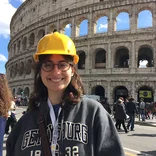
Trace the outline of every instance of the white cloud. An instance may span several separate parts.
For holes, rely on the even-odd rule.
[[[106,29],[108,26],[108,24],[100,24],[99,26],[99,30],[103,29],[104,27]]]
[[[15,0],[13,1],[17,1],[22,3],[27,0]],[[10,0],[8,1],[12,1],[14,0]]]
[[[21,0],[19,1],[23,3],[25,1],[26,0]]]
[[[70,24],[67,24],[65,28],[69,29],[70,28]]]
[[[4,55],[0,54],[0,62],[7,62],[7,59]]]
[[[9,4],[10,0],[0,0],[0,35],[1,35],[6,38],[9,37],[10,31],[10,24],[11,18],[15,12],[16,11],[16,7],[15,9],[10,3]]]

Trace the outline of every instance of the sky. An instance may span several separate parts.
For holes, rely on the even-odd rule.
[[[10,38],[10,24],[11,18],[17,9],[25,0],[0,0],[0,73],[4,73],[4,75],[6,71],[5,70],[5,63],[7,62],[8,58],[8,52],[7,48]]]
[[[25,0],[0,0],[0,73],[4,73],[5,75],[5,65],[8,59],[8,49],[7,49],[10,38],[10,22],[13,15],[17,9]],[[128,14],[126,13],[122,13],[118,15],[117,20],[118,21],[117,26],[117,30],[119,31],[125,29],[123,30],[127,30],[129,29]],[[142,28],[146,27],[151,26],[151,20],[153,20],[149,17],[151,17],[150,12],[147,11],[143,12],[143,16],[142,17],[141,15],[138,21],[138,27]],[[107,22],[107,17],[101,17],[97,22],[97,33],[107,32],[108,25]],[[88,32],[87,27],[87,20],[85,20],[80,24],[80,28],[84,28],[80,30],[80,36],[87,35]],[[70,35],[70,29],[69,31],[70,25],[67,25],[65,31],[65,35],[66,33],[69,37]],[[146,18],[146,22],[144,22],[145,20],[145,16]],[[124,17],[124,20],[120,20],[123,19]]]

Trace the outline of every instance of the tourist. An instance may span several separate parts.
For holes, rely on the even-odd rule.
[[[72,40],[66,35],[55,32],[54,33],[45,35],[38,43],[37,51],[34,56],[36,64],[35,71],[34,90],[29,100],[29,111],[22,116],[20,120],[19,120],[10,134],[7,143],[7,156],[45,156],[56,155],[63,156],[68,155],[91,156],[125,156],[116,130],[113,122],[109,114],[105,110],[100,103],[92,99],[85,97],[83,97],[84,91],[80,76],[78,74],[75,66],[78,62],[79,58],[76,52],[75,46]]]

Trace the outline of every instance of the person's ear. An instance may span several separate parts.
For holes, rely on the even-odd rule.
[[[71,75],[72,76],[74,76],[74,68],[72,68]]]

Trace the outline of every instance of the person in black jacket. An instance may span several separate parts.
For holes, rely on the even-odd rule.
[[[5,132],[5,128],[8,116],[10,115],[8,114],[11,103],[11,99],[13,98],[11,91],[11,90],[8,85],[8,81],[6,76],[4,74],[0,73],[0,156],[2,156],[3,146],[3,139]]]
[[[129,116],[129,120],[127,125],[127,129],[129,129],[130,128],[132,132],[134,129],[135,115],[136,112],[138,115],[138,111],[136,107],[136,103],[134,102],[134,98],[131,97],[129,100],[129,102],[127,102],[127,107],[126,105],[127,109],[126,107],[127,113]]]
[[[76,53],[75,45],[71,39],[66,35],[55,32],[54,33],[45,35],[38,43],[37,51],[34,56],[35,64],[35,73],[34,90],[29,100],[28,111],[22,116],[13,129],[8,138],[6,146],[7,152],[7,156],[67,156],[71,155],[84,156],[124,156],[124,152],[113,122],[109,114],[105,110],[100,103],[92,99],[86,98],[83,96],[84,92],[83,85],[80,77],[75,66],[78,63],[79,57]]]
[[[116,104],[115,104],[114,108],[115,114],[114,112],[114,117],[116,120],[116,124],[115,125],[117,129],[119,129],[121,124],[122,124],[123,127],[125,131],[125,133],[128,133],[128,131],[125,125],[126,113],[125,109],[125,105],[124,105],[122,100],[120,99],[119,98]]]
[[[111,110],[109,102],[108,104],[108,99],[106,98],[100,102],[107,112],[111,115]]]

